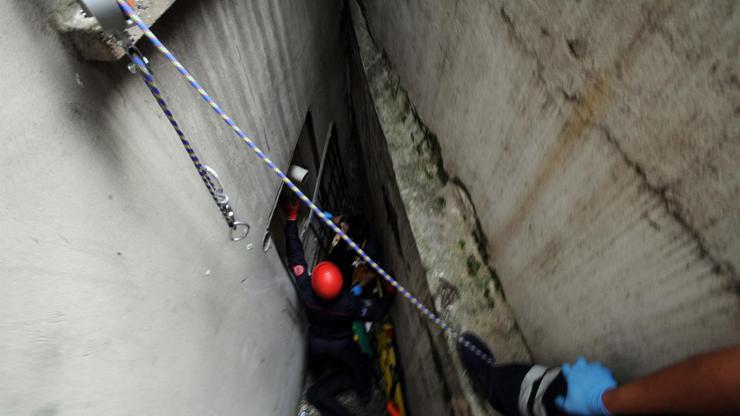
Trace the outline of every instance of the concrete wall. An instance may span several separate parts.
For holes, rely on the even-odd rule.
[[[47,23],[56,2],[0,1],[0,31],[3,59],[0,168],[0,411],[2,415],[112,415],[135,414],[178,415],[293,415],[302,382],[304,351],[302,315],[292,287],[274,249],[265,254],[260,248],[279,183],[231,134],[168,64],[143,44],[167,99],[205,161],[219,171],[238,217],[253,226],[246,241],[229,242],[227,228],[173,132],[139,78],[126,72],[124,64],[86,64]],[[318,140],[323,141],[331,120],[337,123],[340,136],[346,138],[344,40],[340,35],[341,3],[333,1],[202,1],[178,1],[154,28],[182,61],[277,163],[285,168],[310,106]]]
[[[56,0],[53,15],[51,21],[54,26],[75,48],[78,53],[86,60],[106,61],[111,62],[125,57],[126,51],[113,35],[104,32],[101,24],[94,15],[94,11],[81,13],[80,0]],[[131,0],[128,4],[135,4],[137,14],[147,25],[151,26],[174,4],[176,0]],[[123,29],[131,41],[136,42],[143,36],[143,32],[135,24]],[[107,4],[117,7],[115,1]],[[100,1],[99,5],[106,4]],[[119,23],[124,23],[123,19]]]
[[[497,272],[535,359],[554,364],[583,354],[606,362],[621,377],[634,377],[696,352],[740,342],[740,173],[737,162],[740,156],[740,5],[734,1],[657,2],[539,2],[462,0],[456,2],[364,0],[364,6],[375,39],[387,53],[423,122],[438,136],[445,168],[467,186],[489,243],[490,264]]]
[[[355,1],[349,1],[354,33],[350,50],[350,85],[357,138],[367,179],[366,197],[384,249],[384,265],[408,289],[456,331],[471,330],[488,340],[499,360],[527,362],[530,357],[513,315],[493,271],[485,263],[485,243],[467,192],[444,170],[436,137],[418,120],[396,76],[370,36],[361,11]],[[484,414],[484,406],[472,392],[457,360],[457,342],[426,317],[410,302],[399,295],[393,314],[404,379],[404,389],[407,407],[413,415],[459,415]]]
[[[375,107],[362,64],[358,45],[353,41],[351,57],[351,72],[352,100],[361,154],[368,182],[366,197],[377,235],[383,249],[384,267],[427,306],[433,304],[423,265],[395,178],[394,171],[382,127],[375,112]],[[460,385],[451,371],[451,357],[446,347],[444,335],[415,309],[413,305],[399,295],[392,311],[397,336],[401,367],[405,375],[403,386],[407,408],[410,414],[431,415],[447,415],[455,413],[452,399],[461,397]]]

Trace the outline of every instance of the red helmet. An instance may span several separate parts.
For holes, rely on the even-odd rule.
[[[337,266],[331,262],[327,261],[323,261],[316,265],[311,275],[311,284],[314,292],[323,299],[330,300],[338,296],[342,289],[343,284],[343,280],[341,272]]]

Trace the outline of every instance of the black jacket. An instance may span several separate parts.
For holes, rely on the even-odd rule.
[[[311,281],[301,241],[299,237],[296,221],[288,221],[285,229],[288,261],[291,270],[297,281],[299,297],[306,308],[311,335],[325,339],[353,339],[352,321],[381,321],[392,304],[393,296],[388,294],[378,301],[372,301],[365,303],[353,295],[347,290],[343,290],[337,298],[328,301],[315,294],[311,286]]]

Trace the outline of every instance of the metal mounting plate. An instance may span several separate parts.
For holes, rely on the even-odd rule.
[[[116,0],[78,0],[87,16],[96,18],[105,32],[114,33],[124,30],[128,26],[126,17],[121,10]],[[128,0],[129,4],[134,2],[132,0]]]

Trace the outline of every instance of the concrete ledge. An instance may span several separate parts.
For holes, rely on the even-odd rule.
[[[61,0],[54,10],[52,18],[53,24],[60,33],[69,38],[74,46],[86,60],[105,61],[116,61],[124,55],[123,49],[116,45],[115,39],[103,32],[96,19],[84,16],[77,0]],[[138,15],[149,25],[153,25],[168,9],[176,0],[136,0]],[[136,27],[132,27],[127,30],[131,37],[137,42],[144,34]]]
[[[353,101],[369,184],[369,192],[376,223],[388,225],[381,235],[388,265],[403,284],[456,329],[475,331],[489,343],[500,361],[530,361],[530,354],[494,271],[487,266],[487,243],[478,223],[474,207],[463,184],[445,171],[436,137],[420,120],[389,63],[372,39],[359,6],[353,0],[350,4],[357,44],[351,64],[363,67],[353,69]],[[445,337],[433,324],[427,321],[407,301],[399,299],[394,315],[399,331],[399,346],[407,382],[407,399],[413,414],[437,415],[487,414],[486,408],[473,393],[457,359],[455,342]]]

